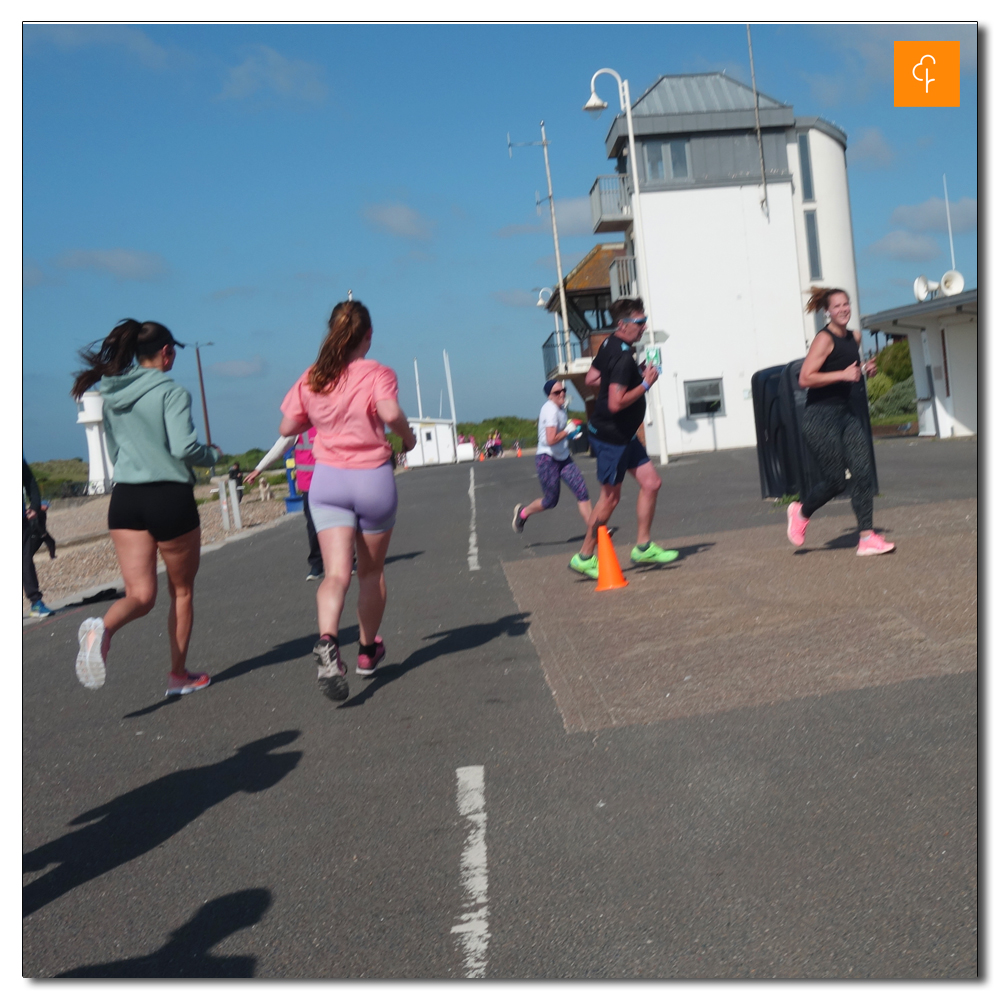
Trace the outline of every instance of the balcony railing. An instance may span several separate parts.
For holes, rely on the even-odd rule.
[[[598,176],[590,192],[593,227],[595,233],[615,231],[624,231],[632,221],[631,188],[627,175],[616,174]]]
[[[635,256],[622,256],[614,259],[609,269],[609,277],[611,300],[613,302],[621,298],[634,298],[639,296],[639,292]]]
[[[552,377],[552,373],[567,370],[567,363],[585,356],[589,351],[573,332],[569,336],[569,344],[570,358],[566,358],[566,335],[562,332],[552,332],[542,346],[544,369],[547,377]]]

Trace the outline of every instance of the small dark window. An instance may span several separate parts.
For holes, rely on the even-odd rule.
[[[427,431],[426,433],[425,431],[425,440],[430,441],[431,441],[433,436],[431,431]]]
[[[822,279],[822,274],[819,247],[816,213],[813,209],[804,213],[805,221],[810,275],[810,279]]]
[[[798,143],[803,201],[815,201],[811,166],[811,161],[809,145],[809,138],[807,133],[801,133],[798,137]]]
[[[684,383],[687,417],[692,417],[706,414],[725,415],[721,378],[688,382]]]

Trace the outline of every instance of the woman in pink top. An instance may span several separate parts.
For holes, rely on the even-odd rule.
[[[395,519],[397,500],[391,448],[384,434],[386,425],[401,437],[408,452],[417,442],[397,401],[397,379],[393,370],[365,357],[372,344],[372,326],[369,311],[359,301],[338,302],[329,319],[329,329],[315,363],[297,380],[282,402],[281,436],[299,434],[314,426],[313,450],[315,467],[309,489],[309,502],[322,553],[326,576],[316,592],[320,637],[313,650],[318,666],[318,680],[326,696],[338,702],[347,698],[349,692],[338,640],[339,623],[350,581],[356,544],[360,641],[357,674],[369,678],[385,654],[385,644],[377,633],[383,617],[387,595],[383,567]]]

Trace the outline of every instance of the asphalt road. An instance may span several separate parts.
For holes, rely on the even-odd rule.
[[[166,702],[166,601],[116,637],[103,690],[86,692],[73,673],[78,623],[107,604],[72,608],[24,630],[23,706],[24,976],[461,978],[475,972],[494,979],[637,978],[969,978],[977,975],[977,676],[963,673],[670,721],[567,734],[529,634],[531,613],[516,606],[501,563],[573,552],[583,532],[574,504],[565,501],[515,537],[509,525],[513,504],[538,495],[530,458],[409,471],[399,477],[400,511],[387,569],[391,597],[383,629],[389,656],[372,681],[350,675],[351,697],[339,706],[320,696],[310,651],[316,636],[313,584],[305,582],[305,527],[298,517],[203,557],[190,668],[214,674],[206,692]],[[658,539],[772,524],[783,532],[783,513],[761,499],[753,450],[679,458],[666,471],[654,535]],[[879,511],[977,496],[977,442],[878,441]],[[631,485],[614,520],[625,538],[635,529]],[[482,768],[482,800],[458,795],[459,775],[475,777]],[[344,645],[357,640],[351,588],[341,635]],[[475,481],[475,561],[470,554],[470,474]],[[593,488],[593,462],[579,463]]]

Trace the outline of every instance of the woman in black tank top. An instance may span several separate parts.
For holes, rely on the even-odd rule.
[[[849,409],[848,402],[852,386],[865,374],[872,377],[876,371],[876,363],[872,359],[862,365],[860,357],[860,331],[850,331],[847,326],[851,316],[851,303],[848,294],[840,289],[813,288],[806,312],[827,311],[829,322],[815,337],[800,370],[799,385],[808,390],[802,426],[803,437],[825,476],[801,501],[789,503],[787,536],[795,546],[804,544],[806,526],[814,511],[846,489],[845,468],[850,470],[852,482],[852,504],[859,527],[858,555],[873,555],[891,552],[895,546],[873,531],[872,510],[874,491],[874,475],[869,452],[868,430]]]

